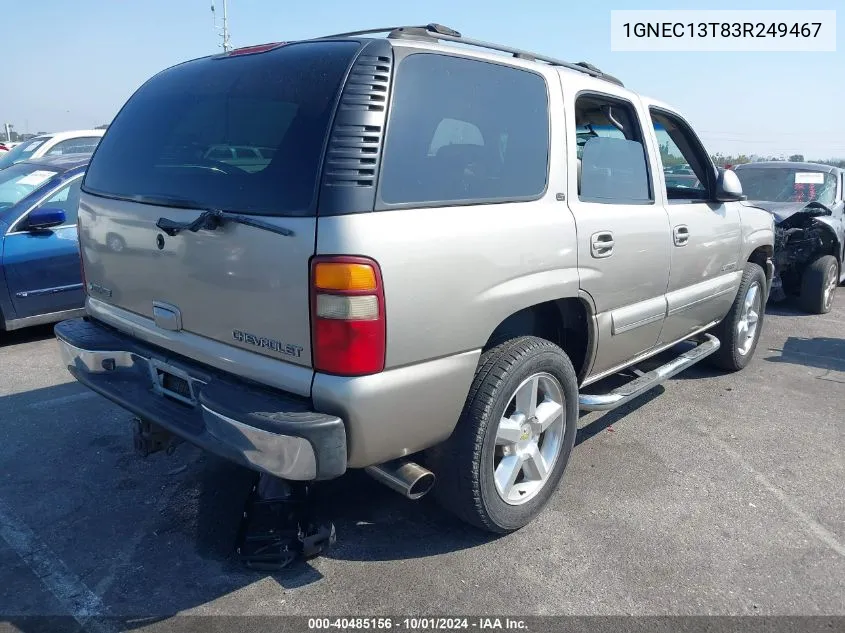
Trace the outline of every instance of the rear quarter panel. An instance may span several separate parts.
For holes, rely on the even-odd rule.
[[[385,290],[387,325],[386,369],[393,368],[481,348],[500,321],[522,308],[553,299],[578,296],[577,242],[574,219],[565,201],[556,197],[566,192],[565,131],[560,80],[555,71],[544,73],[548,84],[551,130],[548,186],[541,199],[525,202],[400,209],[319,218],[316,254],[362,255],[374,258],[381,267]]]
[[[311,395],[320,410],[343,417],[347,426],[350,468],[360,467],[417,452],[446,439],[453,431],[467,397],[482,349],[495,327],[509,315],[525,307],[555,298],[579,295],[574,222],[564,202],[544,200],[530,203],[392,211],[320,219],[317,254],[358,254],[374,258],[381,267],[385,293],[387,347],[385,371],[373,376],[347,378],[315,374]]]
[[[391,211],[320,219],[317,254],[361,254],[374,258],[381,267],[384,282],[387,323],[386,369],[393,368],[481,348],[500,322],[521,308],[552,299],[579,295],[574,222],[564,203],[545,200],[528,203]]]
[[[387,339],[385,372],[353,379],[316,373],[311,394],[319,410],[342,416],[347,426],[350,467],[355,468],[414,453],[442,441],[452,433],[465,402],[482,348],[496,327],[507,317],[525,307],[554,299],[579,296],[575,224],[565,200],[558,200],[558,194],[566,194],[565,131],[559,78],[552,71],[547,76],[552,117],[548,186],[542,198],[528,202],[402,209],[323,217],[318,222],[316,253],[320,255],[359,255],[373,258],[380,266],[384,285]]]

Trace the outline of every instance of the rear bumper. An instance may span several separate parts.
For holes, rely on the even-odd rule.
[[[337,416],[314,412],[309,400],[258,386],[143,344],[93,320],[74,319],[56,324],[55,331],[63,360],[69,371],[79,382],[143,419],[152,421],[200,448],[257,471],[292,480],[323,480],[341,476],[347,468],[346,433],[343,420]],[[161,371],[176,377],[177,383],[188,387],[179,393],[168,392],[158,377]]]

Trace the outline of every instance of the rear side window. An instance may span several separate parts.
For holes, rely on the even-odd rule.
[[[102,137],[78,137],[58,142],[51,148],[47,151],[46,155],[50,156],[77,153],[89,153],[93,152],[101,138]]]
[[[405,58],[398,67],[384,152],[380,186],[381,200],[387,204],[459,204],[524,200],[538,197],[545,191],[548,171],[549,145],[548,95],[544,78],[532,72],[497,64],[431,53],[415,53]]]
[[[577,170],[579,200],[607,204],[648,204],[653,202],[653,197],[642,130],[636,113],[630,102],[610,96],[591,94],[577,97],[575,108]]]
[[[312,42],[289,45],[264,53],[200,59],[173,67],[152,78],[130,98],[108,129],[95,154],[84,181],[83,191],[118,198],[226,210],[259,215],[313,215],[320,158],[343,77],[360,45],[356,42]]]

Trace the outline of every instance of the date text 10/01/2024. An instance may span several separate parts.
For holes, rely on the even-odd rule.
[[[790,37],[814,38],[818,36],[822,26],[821,22],[796,23],[730,22],[627,22],[622,25],[625,30],[625,37],[644,38],[718,38],[744,38]]]
[[[351,618],[308,618],[308,630],[328,630],[332,629],[349,630],[387,630],[394,629],[414,631],[439,630],[506,630],[527,630],[527,625],[523,620],[517,619],[492,617],[466,618],[420,617],[395,618],[383,617],[370,618],[355,617]]]

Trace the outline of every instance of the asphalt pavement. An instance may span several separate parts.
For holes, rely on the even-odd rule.
[[[160,453],[143,459],[133,454],[129,414],[76,384],[61,365],[50,327],[0,335],[0,614],[10,623],[29,615],[73,615],[79,622],[92,615],[163,618],[173,614],[298,615],[518,614],[623,615],[845,615],[845,291],[828,316],[803,315],[787,306],[769,306],[756,358],[742,373],[724,375],[705,367],[693,367],[621,410],[582,416],[578,443],[560,488],[539,520],[513,535],[494,538],[458,523],[427,499],[409,501],[358,472],[320,487],[319,506],[336,524],[338,542],[327,555],[276,573],[246,571],[231,550],[251,478],[247,472],[183,444],[171,457]]]

